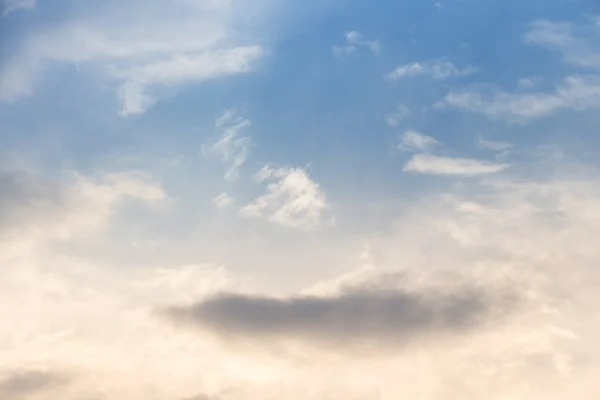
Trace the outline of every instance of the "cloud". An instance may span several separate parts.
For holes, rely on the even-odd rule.
[[[488,140],[484,139],[483,138],[479,136],[477,139],[477,143],[480,148],[488,149],[501,152],[509,150],[513,148],[512,144],[508,142],[504,142]]]
[[[507,164],[498,164],[479,160],[460,158],[444,157],[426,154],[417,154],[410,159],[405,165],[403,169],[406,172],[410,172],[434,175],[459,176],[473,176],[490,174],[502,171],[510,166]]]
[[[386,116],[386,122],[391,126],[399,126],[400,122],[408,117],[412,114],[411,110],[405,105],[399,104],[394,112],[391,113]]]
[[[244,163],[249,155],[251,143],[249,136],[242,136],[241,132],[251,126],[251,122],[247,119],[241,116],[237,110],[227,110],[216,120],[215,125],[216,129],[220,136],[217,141],[204,147],[204,154],[214,154],[220,157],[223,163],[227,164],[229,167],[225,175],[225,181],[231,181],[237,179],[239,174],[238,170]]]
[[[401,138],[401,142],[398,146],[399,149],[403,151],[413,152],[414,151],[422,151],[426,152],[431,150],[441,145],[441,143],[435,139],[431,137],[415,131],[409,130],[403,134]]]
[[[399,290],[352,291],[333,297],[307,296],[280,298],[234,294],[224,294],[189,307],[171,309],[168,314],[176,320],[197,325],[214,331],[219,335],[267,340],[291,338],[337,346],[346,346],[355,342],[390,342],[401,345],[423,336],[441,337],[445,335],[466,331],[484,322],[491,308],[496,307],[486,295],[470,288],[461,287],[450,293],[418,292]]]
[[[68,19],[59,19],[54,23],[30,30],[20,37],[11,58],[4,60],[0,75],[0,99],[4,101],[15,101],[33,93],[39,76],[50,63],[69,64],[92,70],[102,85],[112,85],[116,83],[121,116],[134,115],[143,113],[167,93],[179,90],[186,85],[249,72],[264,51],[256,43],[248,43],[248,38],[236,35],[232,23],[241,8],[233,6],[233,2],[206,0],[194,1],[176,0],[167,6],[158,0],[141,1],[135,0],[124,5],[119,2],[110,0],[102,3],[101,12],[91,1],[75,9],[73,17]]]
[[[3,400],[19,400],[27,398],[31,395],[36,395],[66,385],[68,381],[65,376],[57,374],[39,371],[19,371],[6,374],[0,374],[0,398]],[[53,397],[51,393],[46,393],[47,396]]]
[[[396,81],[409,77],[422,76],[429,76],[436,80],[444,80],[452,78],[468,76],[476,73],[479,69],[472,67],[468,67],[461,69],[457,68],[453,63],[443,60],[431,60],[433,61],[419,62],[398,66],[396,69],[387,75],[387,80]]]
[[[312,230],[321,227],[324,212],[329,208],[327,198],[317,183],[313,181],[304,169],[298,168],[283,168],[275,169],[265,166],[260,170],[256,176],[259,181],[270,181],[266,189],[267,193],[254,199],[240,210],[241,215],[248,218],[265,218],[278,225],[306,230]]]
[[[177,55],[172,58],[116,71],[114,75],[125,81],[119,88],[119,95],[121,106],[120,114],[124,116],[140,114],[145,112],[156,100],[156,96],[152,94],[154,88],[167,87],[187,83],[197,83],[207,80],[242,73],[249,71],[254,61],[260,57],[262,50],[258,45],[250,47],[241,47],[213,52],[207,52],[199,54]]]
[[[540,46],[550,50],[558,52],[563,55],[565,62],[583,67],[595,69],[600,66],[600,26],[597,24],[580,24],[576,25],[566,22],[554,22],[542,20],[533,23],[530,30],[525,36],[525,41],[530,44]]]
[[[227,193],[221,193],[213,199],[213,203],[218,209],[222,209],[226,208],[231,205],[234,201]]]
[[[376,55],[381,52],[381,45],[379,41],[369,41],[365,39],[362,34],[356,31],[350,31],[345,35],[346,43],[340,46],[336,45],[332,46],[332,52],[334,56],[339,57],[347,56],[351,55],[355,53],[362,47],[366,48]]]
[[[128,200],[136,201],[152,206],[163,204],[167,197],[161,187],[149,176],[143,172],[135,171],[108,173],[95,177],[87,177],[73,172],[68,178],[58,182],[47,179],[32,169],[0,167],[0,248],[2,252],[0,259],[13,256],[27,251],[36,244],[55,240],[68,240],[98,231],[105,227],[109,218],[121,204]]]
[[[418,398],[421,394],[435,400],[566,399],[593,399],[596,393],[600,350],[598,343],[598,252],[593,242],[600,232],[598,175],[592,174],[531,180],[505,175],[465,181],[463,188],[449,187],[420,195],[413,203],[394,204],[389,229],[342,241],[333,230],[317,238],[319,244],[335,255],[360,254],[369,243],[368,267],[345,261],[338,270],[328,257],[315,256],[314,246],[299,252],[295,235],[291,244],[270,236],[265,276],[278,269],[291,272],[293,259],[320,271],[318,277],[289,290],[252,281],[238,288],[231,279],[246,276],[253,262],[244,252],[228,264],[234,275],[223,267],[173,266],[167,254],[162,268],[133,268],[123,259],[111,264],[98,259],[51,252],[37,253],[24,264],[2,263],[0,270],[0,313],[7,322],[0,327],[0,351],[4,365],[33,365],[37,368],[58,364],[72,367],[78,378],[52,396],[31,393],[32,399],[58,398],[68,400],[93,399],[96,391],[111,399],[183,399],[200,392],[217,399],[317,399],[321,400]],[[194,330],[156,318],[152,309],[180,304]],[[220,330],[224,324],[253,332],[244,338]],[[239,248],[234,235],[225,244],[230,253]],[[327,318],[321,325],[314,321],[332,311],[340,318]],[[253,321],[268,316],[263,327]],[[219,323],[210,327],[206,314]],[[213,243],[213,231],[202,239]],[[186,240],[197,246],[198,236]],[[286,257],[274,258],[280,248]],[[182,235],[168,245],[187,239]],[[203,319],[194,316],[197,307]],[[299,333],[287,334],[293,326]],[[447,309],[456,304],[456,313]]]
[[[529,89],[535,87],[537,79],[535,78],[520,78],[517,83],[519,88],[524,89]]]
[[[34,8],[37,4],[37,0],[3,0],[1,10],[2,8],[2,16],[5,16],[15,11],[20,10],[30,10]]]
[[[492,119],[505,120],[512,123],[523,123],[550,116],[562,110],[569,110],[581,112],[600,108],[600,77],[593,75],[568,76],[562,83],[549,92],[527,93],[509,93],[497,90],[488,91],[472,90],[461,90],[451,91],[442,102],[436,104],[435,108],[442,109],[449,107],[484,115]]]

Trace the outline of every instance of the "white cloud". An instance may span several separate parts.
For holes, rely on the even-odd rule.
[[[461,158],[444,157],[427,154],[417,154],[410,159],[405,165],[403,169],[406,172],[410,172],[434,175],[459,176],[474,176],[490,174],[499,172],[509,167],[509,164],[498,164],[486,161]]]
[[[359,48],[363,47],[369,49],[372,53],[378,55],[381,51],[381,44],[378,40],[372,41],[366,40],[360,32],[354,31],[350,31],[345,35],[346,43],[340,46],[336,45],[332,46],[332,52],[336,57],[340,57],[347,56],[353,54],[357,52]]]
[[[496,90],[484,92],[477,90],[451,91],[442,102],[436,104],[436,108],[451,107],[485,115],[494,119],[502,119],[511,122],[525,122],[549,116],[561,110],[586,111],[600,108],[600,77],[593,75],[585,75],[581,76],[568,76],[563,83],[550,92],[528,93],[509,93]]]
[[[401,138],[401,142],[398,146],[399,149],[403,151],[413,152],[416,151],[423,151],[425,152],[430,151],[442,144],[439,141],[431,137],[415,131],[409,130],[403,134]]]
[[[219,209],[223,209],[228,207],[235,201],[226,193],[221,193],[213,199],[213,204]]]
[[[477,143],[480,148],[490,149],[491,150],[496,151],[500,151],[500,152],[509,150],[514,146],[510,143],[508,142],[503,142],[483,139],[480,135],[477,139]]]
[[[386,122],[391,126],[399,126],[400,122],[408,117],[412,114],[411,110],[405,105],[399,104],[394,112],[391,113],[386,116]]]
[[[536,79],[534,78],[522,78],[518,80],[518,87],[522,89],[528,89],[533,88],[536,84]]]
[[[3,0],[2,7],[2,15],[5,16],[12,12],[22,9],[25,10],[30,10],[34,8],[37,4],[37,0]]]
[[[424,75],[429,76],[436,80],[445,80],[451,78],[467,76],[474,74],[479,70],[473,67],[468,67],[461,69],[457,68],[454,64],[449,61],[443,60],[431,60],[433,61],[419,62],[398,66],[396,69],[387,75],[387,79],[395,82],[404,78]]]
[[[558,23],[547,21],[538,21],[532,24],[531,30],[525,35],[525,41],[530,44],[541,46],[550,50],[556,51],[562,54],[566,62],[580,66],[595,69],[600,66],[600,27],[596,24],[587,24],[576,25],[564,22]]]
[[[220,137],[216,142],[203,147],[206,154],[214,154],[220,157],[224,163],[230,166],[225,175],[225,180],[230,181],[237,179],[239,169],[244,163],[249,155],[251,142],[249,137],[240,135],[242,131],[251,126],[251,122],[240,115],[238,111],[234,110],[228,110],[216,120],[215,126]]]
[[[231,25],[237,12],[242,12],[240,7],[234,7],[233,2],[210,0],[176,0],[168,5],[157,0],[134,0],[124,5],[120,2],[112,1],[102,2],[102,7],[90,3],[78,8],[72,17],[25,33],[12,57],[4,62],[5,66],[0,71],[0,99],[4,101],[14,101],[33,93],[38,76],[49,62],[73,64],[94,71],[101,84],[116,82],[121,106],[120,113],[125,116],[142,113],[168,91],[176,90],[187,84],[193,84],[211,79],[249,72],[253,64],[262,54],[261,47],[248,42],[247,36],[239,37]]]
[[[428,193],[413,202],[400,204],[388,217],[396,222],[389,228],[336,247],[334,231],[317,239],[333,253],[360,253],[366,240],[369,244],[368,268],[354,269],[346,263],[337,272],[328,260],[297,252],[289,242],[283,248],[288,260],[300,258],[321,271],[311,293],[316,304],[328,306],[327,300],[333,298],[332,313],[338,310],[336,298],[350,299],[353,289],[369,293],[380,291],[384,297],[405,288],[407,301],[416,297],[425,303],[432,298],[468,299],[470,287],[489,296],[506,293],[511,305],[506,314],[494,314],[504,303],[474,301],[470,310],[477,312],[482,305],[496,317],[474,325],[453,302],[439,304],[443,312],[433,325],[447,322],[448,315],[469,320],[464,329],[451,336],[436,330],[433,340],[419,334],[399,346],[341,346],[338,341],[315,348],[294,340],[280,344],[282,334],[257,344],[234,340],[226,333],[217,338],[205,335],[200,329],[186,330],[158,318],[156,307],[195,304],[225,291],[252,297],[263,307],[271,307],[265,323],[250,333],[257,336],[288,318],[287,309],[312,300],[280,288],[276,277],[263,282],[249,282],[216,264],[132,268],[124,263],[104,264],[100,260],[55,253],[28,254],[28,263],[2,263],[0,270],[0,312],[6,322],[0,325],[1,385],[10,382],[10,371],[43,371],[50,377],[65,372],[69,385],[49,388],[33,385],[39,391],[30,395],[31,400],[54,398],[73,400],[104,398],[120,400],[171,399],[276,399],[305,400],[426,398],[433,400],[532,400],[595,399],[599,373],[598,250],[594,243],[600,231],[600,187],[597,176],[569,176],[567,180],[529,181],[504,176],[467,183],[466,189]],[[326,313],[325,327],[340,324],[357,329],[359,334],[378,328],[376,323],[359,327],[347,316],[366,315],[369,322],[408,310],[412,323],[428,323],[427,315],[410,312],[410,307],[353,301],[341,310],[341,319]],[[316,324],[314,312],[298,315],[302,323],[281,330],[303,329],[306,323]],[[264,269],[291,271],[289,264],[276,262]],[[266,317],[264,313],[242,314],[242,319]],[[271,246],[272,251],[282,250],[280,241]],[[236,312],[257,311],[256,307],[241,308]],[[355,338],[352,332],[342,331],[341,336]],[[236,268],[248,262],[241,256]],[[392,324],[388,318],[377,324]],[[273,302],[273,296],[287,301]],[[261,176],[273,175],[268,169]]]
[[[75,173],[63,182],[54,182],[46,180],[37,173],[20,169],[0,170],[0,218],[4,225],[0,231],[0,260],[4,257],[10,258],[20,253],[29,251],[33,246],[50,241],[65,241],[91,234],[101,230],[107,225],[109,219],[124,201],[133,200],[152,206],[162,205],[167,200],[167,196],[158,183],[145,173],[136,171],[103,174],[97,177],[88,177]]]
[[[265,218],[278,225],[306,230],[313,230],[322,226],[324,213],[329,207],[326,196],[317,183],[313,181],[304,169],[298,168],[285,168],[273,169],[266,165],[256,175],[257,180],[270,182],[266,188],[266,194],[259,196],[241,209],[240,214],[245,217],[252,218]]]
[[[158,61],[137,66],[133,66],[123,70],[116,71],[115,75],[124,81],[119,90],[119,96],[122,103],[120,113],[124,116],[140,114],[146,111],[156,100],[156,96],[151,94],[154,88],[167,87],[187,83],[198,83],[203,81],[225,76],[248,72],[254,62],[262,53],[262,49],[258,46],[241,47],[213,52],[208,52],[197,54],[177,55],[170,59]]]

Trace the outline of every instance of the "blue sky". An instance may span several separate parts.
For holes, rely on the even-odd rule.
[[[590,0],[459,0],[421,1],[161,0],[0,0],[0,311],[10,316],[0,327],[0,397],[11,399],[202,399],[298,398],[415,399],[596,399],[600,390],[594,378],[600,372],[598,272],[594,239],[600,231],[598,164],[600,109],[600,3]]]

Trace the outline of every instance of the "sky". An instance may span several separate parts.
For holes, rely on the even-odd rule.
[[[600,135],[600,3],[594,0],[381,0],[125,0],[0,0],[0,316],[0,400],[340,400],[521,400],[598,399],[600,395],[600,276],[597,238],[600,233]]]

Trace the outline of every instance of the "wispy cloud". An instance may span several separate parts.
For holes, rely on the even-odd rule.
[[[381,43],[376,40],[370,41],[365,39],[361,33],[357,31],[349,31],[345,36],[346,43],[342,45],[336,45],[332,46],[332,52],[334,56],[339,57],[347,56],[355,53],[361,48],[365,48],[369,50],[374,54],[379,54],[381,51]]]
[[[509,164],[499,164],[480,160],[437,156],[428,154],[419,154],[412,157],[405,165],[403,169],[405,172],[409,172],[433,175],[460,176],[474,176],[490,174],[499,172],[509,167]]]
[[[398,126],[400,123],[402,121],[409,117],[413,112],[406,106],[402,104],[399,104],[394,111],[386,116],[386,122],[391,126]]]
[[[430,60],[432,61],[418,62],[410,64],[401,65],[386,76],[388,80],[397,81],[408,77],[423,76],[429,76],[436,80],[444,80],[452,78],[468,76],[476,73],[478,69],[474,67],[467,67],[460,69],[451,62],[446,60]]]
[[[600,108],[600,78],[595,75],[568,76],[563,83],[557,86],[551,92],[525,93],[509,93],[497,90],[459,90],[451,91],[442,102],[436,104],[436,109],[450,107],[481,114],[494,119],[500,119],[515,123],[529,121],[549,116],[561,110],[586,111]]]
[[[227,193],[221,193],[213,199],[213,204],[219,209],[223,209],[229,207],[234,201],[232,197]]]
[[[222,77],[249,72],[253,64],[262,54],[262,47],[246,43],[245,39],[236,37],[229,25],[232,15],[240,11],[227,2],[213,1],[192,2],[184,0],[175,0],[166,11],[157,0],[142,1],[135,0],[124,5],[118,2],[106,2],[100,12],[94,5],[77,7],[75,16],[24,34],[15,52],[3,62],[3,67],[0,71],[0,100],[15,101],[33,93],[38,77],[48,63],[75,64],[79,67],[101,72],[93,75],[101,79],[100,84],[117,84],[121,116],[140,114],[150,107],[167,91],[171,91],[185,85]]]
[[[489,140],[485,139],[478,135],[477,139],[477,143],[480,148],[489,149],[494,151],[498,151],[500,152],[509,150],[513,148],[512,144],[508,142],[504,142]]]
[[[210,51],[198,54],[177,55],[169,59],[152,62],[115,71],[115,76],[124,81],[119,90],[119,98],[121,102],[120,114],[124,116],[134,115],[143,113],[156,102],[161,89],[165,87],[170,87],[187,83],[197,83],[215,78],[248,72],[254,61],[260,57],[262,50],[258,45],[250,47],[241,47],[213,52]]]
[[[237,110],[228,110],[221,115],[215,122],[216,129],[219,135],[219,139],[215,142],[204,146],[202,151],[206,154],[214,154],[220,157],[223,163],[227,164],[229,167],[225,175],[225,180],[230,181],[237,179],[239,169],[244,163],[249,154],[251,142],[249,136],[243,136],[241,132],[251,126],[251,122],[247,119],[241,116]]]
[[[37,4],[37,0],[3,0],[1,10],[2,8],[2,15],[5,16],[13,12],[21,9],[24,10],[30,10],[34,8]]]
[[[278,225],[306,230],[313,230],[322,226],[323,222],[324,212],[330,207],[325,194],[317,183],[313,181],[305,170],[300,168],[284,168],[274,169],[266,165],[256,175],[257,180],[261,182],[265,181],[270,182],[267,186],[265,194],[256,198],[240,210],[241,215],[248,218],[264,218]]]
[[[397,146],[400,150],[409,152],[420,151],[428,152],[441,145],[439,141],[431,137],[421,133],[412,130],[408,130],[402,135],[400,144]]]
[[[575,25],[568,22],[554,22],[541,20],[532,24],[531,29],[525,36],[525,41],[530,44],[537,45],[562,54],[566,62],[580,66],[594,69],[600,66],[600,27],[597,23],[591,24],[581,24]]]

